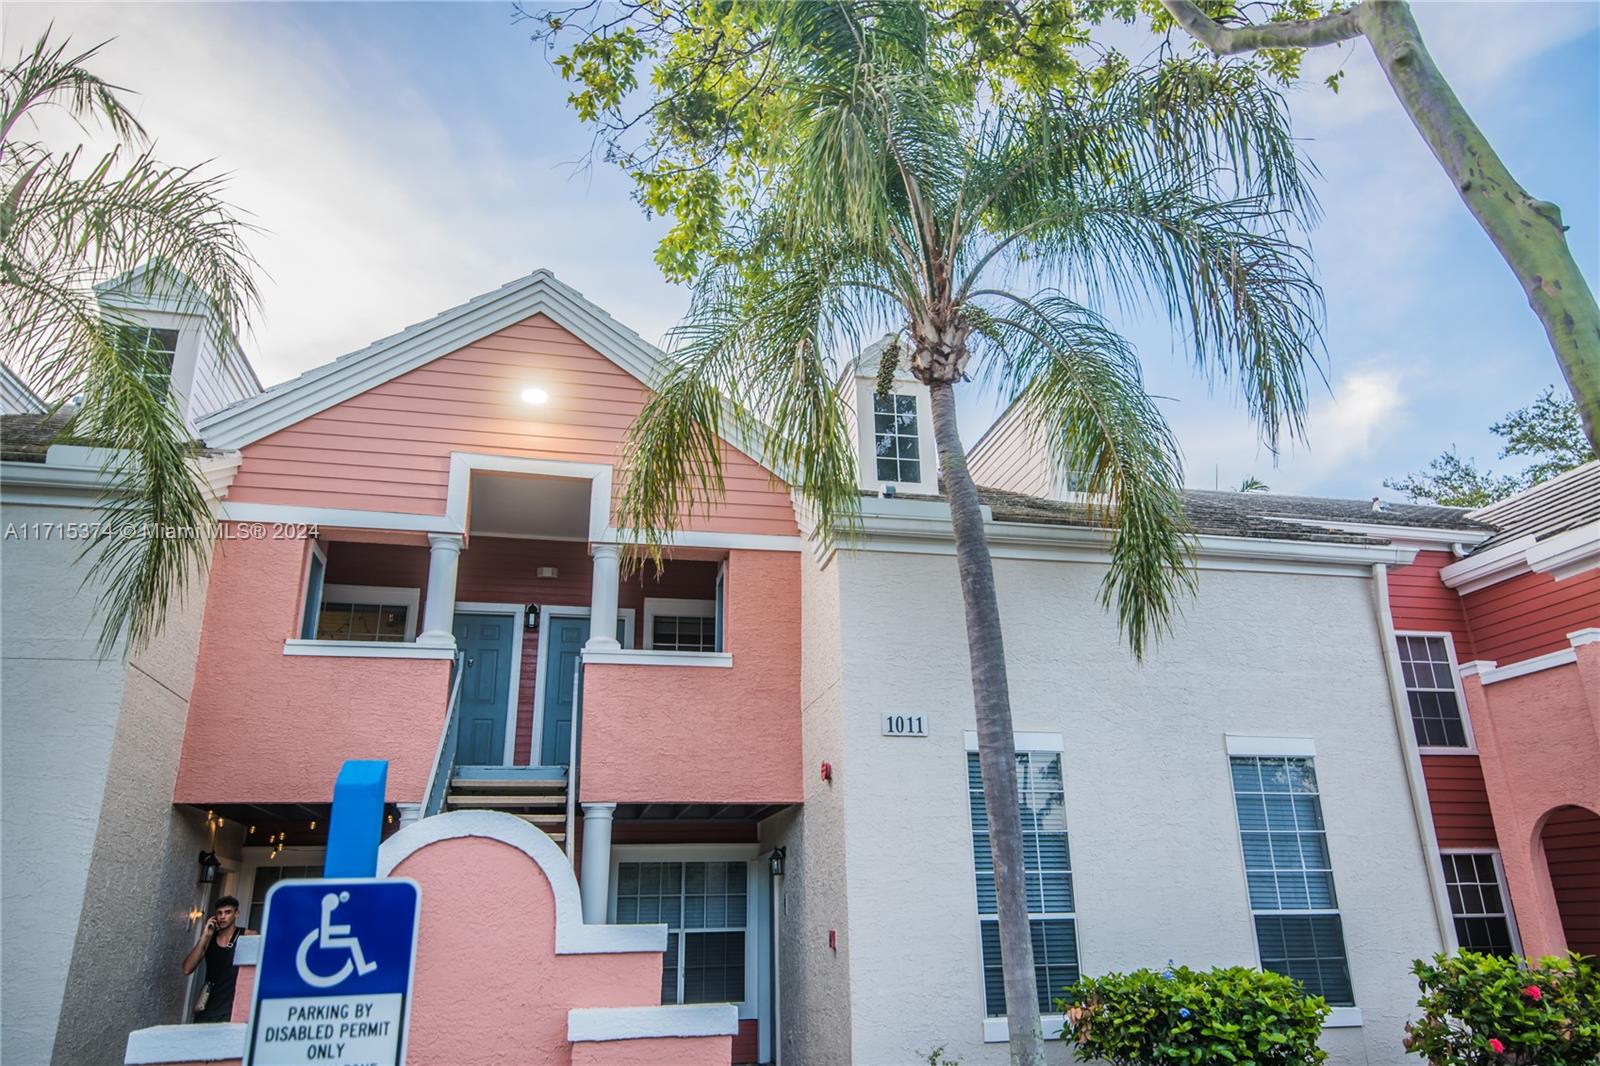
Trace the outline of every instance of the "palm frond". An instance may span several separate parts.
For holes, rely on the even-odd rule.
[[[992,346],[988,362],[1007,396],[1023,405],[1023,414],[1038,430],[1055,468],[1069,475],[1091,518],[1110,529],[1110,565],[1101,586],[1102,604],[1113,611],[1132,652],[1141,659],[1152,642],[1168,628],[1184,594],[1194,590],[1191,538],[1183,508],[1181,463],[1171,430],[1144,389],[1137,359],[1131,347],[1094,312],[1052,290],[1031,297],[996,290],[980,293],[984,309],[974,315],[975,331]]]
[[[17,126],[37,108],[59,106],[81,124],[95,120],[103,121],[122,140],[143,140],[146,132],[118,95],[122,89],[105,81],[83,66],[95,57],[107,42],[103,42],[81,52],[69,55],[70,39],[51,45],[51,32],[48,28],[36,42],[31,52],[21,56],[0,75],[0,161],[11,147]]]

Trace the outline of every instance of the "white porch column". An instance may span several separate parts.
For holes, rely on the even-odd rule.
[[[584,803],[580,890],[583,918],[586,924],[605,924],[607,920],[612,827],[616,803]]]
[[[584,648],[594,650],[617,650],[620,646],[616,636],[620,572],[619,547],[614,544],[595,544],[593,550],[593,571],[591,596],[590,635]]]
[[[417,643],[438,646],[454,646],[453,625],[459,557],[463,544],[462,535],[429,533],[428,537],[430,546],[427,593],[424,607],[423,630],[417,637]]]

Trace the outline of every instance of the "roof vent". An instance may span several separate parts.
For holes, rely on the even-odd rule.
[[[1373,496],[1371,503],[1371,511],[1375,513],[1383,513],[1388,509],[1379,496]]]

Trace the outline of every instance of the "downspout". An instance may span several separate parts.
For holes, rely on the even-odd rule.
[[[1388,593],[1388,566],[1378,562],[1373,567],[1374,601],[1396,732],[1400,743],[1415,824],[1423,846],[1425,865],[1436,922],[1445,952],[1453,952],[1458,948],[1453,920],[1443,879],[1442,859],[1432,818],[1401,671]]]
[[[770,877],[770,897],[771,917],[769,922],[771,947],[770,951],[772,972],[771,983],[771,1044],[772,1066],[781,1066],[782,1048],[781,1021],[781,970],[780,947],[781,941],[779,925],[784,877],[783,872],[771,872]],[[786,848],[774,848],[777,863],[780,867],[786,857]]]

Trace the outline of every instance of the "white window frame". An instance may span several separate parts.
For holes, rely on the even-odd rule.
[[[421,592],[420,588],[334,584],[329,584],[326,579],[326,563],[324,563],[324,580],[317,607],[317,616],[325,603],[345,601],[382,606],[402,606],[408,608],[403,638],[400,642],[316,640],[315,643],[341,645],[375,643],[373,644],[415,643]]]
[[[1404,637],[1443,638],[1465,738],[1467,742],[1465,747],[1432,746],[1416,745],[1419,754],[1474,755],[1478,753],[1469,710],[1461,680],[1460,663],[1453,641],[1453,635],[1448,631],[1395,630],[1394,635],[1397,641],[1396,662],[1402,665],[1402,687],[1408,698],[1411,691],[1404,683],[1403,660],[1399,654],[1398,639]],[[1408,719],[1411,710],[1407,699]],[[1414,734],[1416,725],[1412,722]]]
[[[296,621],[293,640],[314,641],[316,623],[319,618],[323,592],[327,584],[327,550],[318,540],[312,537],[309,541],[310,550],[301,579],[302,600],[300,613]],[[321,579],[313,598],[309,584],[313,562],[321,564]],[[310,637],[304,635],[307,629],[306,620],[311,619]]]
[[[662,598],[646,597],[643,606],[643,646],[645,650],[654,650],[653,637],[653,624],[656,616],[709,618],[715,620],[717,616],[715,599]]]
[[[877,477],[874,402],[877,392],[877,377],[858,375],[856,379],[855,402],[861,487],[873,491],[888,483],[905,492],[926,495],[937,495],[937,449],[932,430],[931,396],[927,388],[912,380],[895,379],[888,394],[912,396],[916,403],[916,414],[920,480],[915,482],[885,482]]]
[[[1258,969],[1264,969],[1256,921],[1257,911],[1250,899],[1247,864],[1245,859],[1243,829],[1240,821],[1231,765],[1232,757],[1277,758],[1317,758],[1314,739],[1304,737],[1268,737],[1225,734],[1227,793],[1233,819],[1233,829],[1237,852],[1239,877]],[[1346,966],[1351,981],[1352,997],[1356,998],[1349,937],[1343,921],[1343,907],[1260,911],[1264,914],[1307,916],[1332,914],[1340,917]],[[1323,1023],[1323,1028],[1361,1027],[1363,1023],[1360,1005],[1349,1006],[1330,1006],[1330,1013]],[[1333,852],[1332,834],[1328,832],[1320,771],[1317,796],[1323,812],[1325,845],[1329,848],[1330,870],[1336,867]]]
[[[1008,1019],[1004,1016],[988,1017],[986,1005],[987,994],[982,967],[982,924],[992,919],[977,912],[976,887],[978,874],[972,843],[972,830],[969,824],[965,829],[966,849],[970,883],[974,886],[973,913],[976,920],[978,960],[975,991],[983,1026],[983,1042],[988,1043],[1003,1043],[1009,1040]],[[1062,757],[1062,783],[1064,806],[1070,810],[1071,802],[1068,796],[1063,734],[1044,732],[1015,732],[1014,738],[1015,751],[1055,754]],[[965,730],[961,776],[962,810],[967,810],[970,802],[970,791],[967,781],[966,755],[980,751],[976,730]],[[1068,918],[1072,919],[1078,949],[1080,973],[1082,969],[1083,946],[1080,928],[1075,910],[1071,912],[1042,912],[1036,915],[1030,911],[1029,918],[1053,919]],[[1065,1015],[1045,1013],[1040,1018],[1046,1033],[1059,1031],[1065,1024]],[[1076,907],[1078,883],[1073,879],[1073,900]],[[1070,817],[1068,823],[1069,853],[1071,845]]]
[[[1441,859],[1441,876],[1443,875],[1442,864],[1442,857],[1448,855],[1487,855],[1491,858],[1503,904],[1505,908],[1504,915],[1507,921],[1513,952],[1518,955],[1522,955],[1522,944],[1500,851],[1496,848],[1439,848]],[[1482,917],[1486,915],[1457,915],[1452,908],[1451,914],[1452,924],[1457,917]],[[1448,902],[1448,883],[1447,878],[1444,882]]]
[[[745,862],[747,866],[745,943],[745,1000],[736,1004],[740,1020],[761,1019],[760,1005],[768,1000],[768,977],[762,958],[768,937],[767,920],[770,909],[768,880],[760,844],[613,845],[609,874],[607,922],[616,924],[620,864],[624,862]],[[684,956],[680,941],[679,956],[680,975]]]
[[[256,871],[263,866],[322,866],[325,861],[326,846],[301,845],[297,846],[285,846],[276,858],[272,858],[273,846],[246,846],[241,848],[240,866],[234,895],[240,900],[241,924],[261,933],[261,916],[247,913],[252,901]]]

